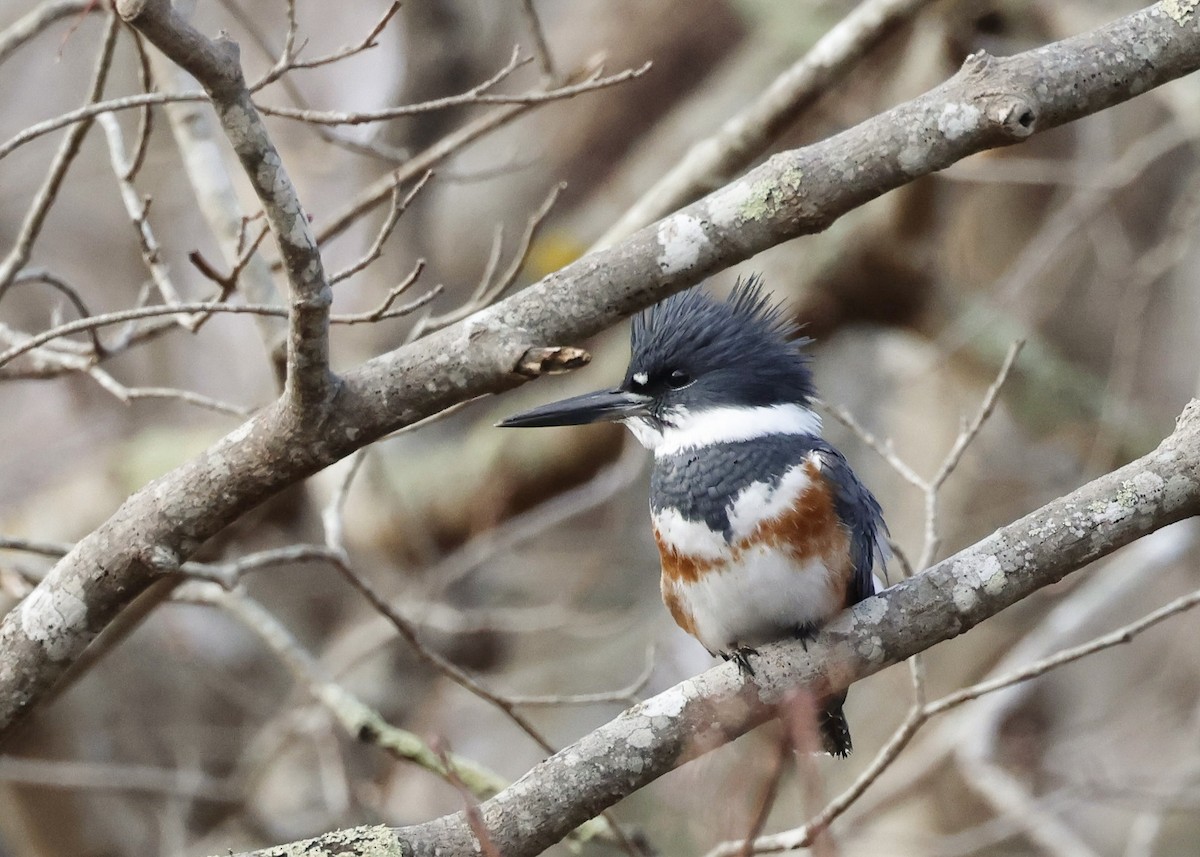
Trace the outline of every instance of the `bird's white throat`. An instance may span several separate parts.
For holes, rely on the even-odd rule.
[[[639,442],[658,457],[673,455],[686,450],[702,448],[713,444],[744,441],[776,434],[819,435],[821,427],[820,417],[810,409],[798,404],[790,403],[755,407],[717,407],[694,410],[676,407],[665,415],[666,424],[660,425],[641,418],[634,418],[624,421]]]

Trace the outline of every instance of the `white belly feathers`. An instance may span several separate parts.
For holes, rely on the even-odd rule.
[[[737,561],[723,570],[710,572],[694,582],[664,580],[664,586],[673,586],[682,606],[691,613],[696,638],[712,652],[726,652],[741,646],[754,646],[789,636],[801,626],[821,624],[841,609],[825,565],[817,558],[800,565],[791,557],[773,548],[757,547],[744,552]]]
[[[772,545],[752,539],[761,524],[790,513],[795,502],[810,486],[811,459],[789,469],[777,483],[755,482],[744,489],[728,504],[729,536],[712,530],[702,521],[686,520],[676,509],[662,509],[652,517],[660,547],[696,561],[700,573],[674,574],[664,558],[663,595],[668,604],[674,602],[691,618],[692,632],[711,652],[727,652],[739,646],[752,646],[786,637],[803,625],[819,625],[841,609],[843,589],[834,584],[822,559],[815,556],[801,561],[784,545]]]

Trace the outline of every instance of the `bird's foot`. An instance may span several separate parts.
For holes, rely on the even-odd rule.
[[[727,661],[734,661],[743,677],[753,677],[755,673],[753,668],[749,661],[749,655],[759,655],[758,650],[748,646],[739,646],[728,652],[720,652],[720,655]]]
[[[814,623],[804,623],[796,626],[793,630],[793,636],[800,641],[805,651],[807,651],[807,647],[809,642],[815,639],[820,626]]]

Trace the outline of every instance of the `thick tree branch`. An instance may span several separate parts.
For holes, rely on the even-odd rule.
[[[175,12],[169,0],[120,0],[117,5],[121,16],[167,56],[199,81],[211,99],[219,120],[260,201],[277,242],[289,284],[291,300],[285,397],[302,415],[315,423],[329,404],[334,381],[329,364],[329,318],[332,296],[316,241],[293,184],[255,106],[242,73],[237,45],[223,35],[210,41]]]
[[[322,424],[300,421],[285,400],[265,409],[204,453],[138,491],[102,526],[79,543],[0,626],[0,737],[9,735],[19,716],[42,696],[98,632],[156,579],[175,570],[200,544],[263,500],[387,433],[469,399],[518,385],[528,349],[572,343],[714,272],[797,235],[818,231],[857,205],[966,156],[1096,112],[1200,67],[1200,30],[1194,17],[1180,24],[1161,3],[1084,35],[1006,59],[973,56],[961,73],[937,89],[818,144],[778,155],[741,179],[607,250],[593,253],[489,309],[358,367],[346,375]]]
[[[954,637],[1080,567],[1166,525],[1200,513],[1200,401],[1193,401],[1182,414],[1175,432],[1153,452],[1076,490],[841,615],[806,647],[794,640],[761,648],[753,681],[744,681],[735,665],[723,664],[639,704],[537,766],[517,782],[480,806],[480,815],[498,852],[510,857],[538,854],[584,821],[676,767],[735,738],[765,721],[798,685],[824,696]],[[463,812],[407,828],[374,827],[343,831],[306,842],[255,852],[253,857],[337,854],[347,851],[385,855],[463,855],[477,852],[474,835]]]

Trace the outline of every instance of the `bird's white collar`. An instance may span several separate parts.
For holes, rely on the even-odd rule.
[[[659,457],[674,455],[684,451],[721,443],[739,442],[776,434],[819,435],[821,427],[820,417],[810,409],[798,404],[790,403],[767,406],[707,408],[693,411],[683,407],[674,409],[666,415],[667,425],[660,425],[641,418],[634,418],[624,421],[639,442]]]

